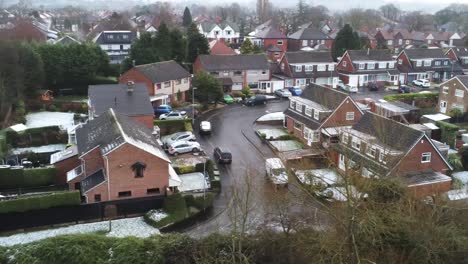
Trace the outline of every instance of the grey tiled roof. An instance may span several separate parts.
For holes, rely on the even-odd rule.
[[[255,34],[255,37],[265,39],[287,39],[287,38],[282,32],[278,30],[273,26],[268,26],[259,32]]]
[[[246,70],[263,69],[267,70],[270,66],[265,55],[261,54],[256,54],[252,55],[200,55],[199,58],[204,70],[208,71],[225,70]]]
[[[455,47],[451,49],[455,52],[455,53],[457,57],[464,57],[468,56],[468,47]]]
[[[308,117],[302,115],[288,108],[284,112],[285,115],[290,117],[295,120],[303,124],[309,128],[312,129],[316,129],[320,127],[321,123]]]
[[[95,41],[95,43],[100,44],[106,45],[107,44],[131,44],[137,37],[136,32],[132,31],[102,31]],[[124,36],[128,36],[125,39]]]
[[[309,52],[300,51],[296,52],[286,52],[285,54],[288,61],[288,63],[309,63],[318,62],[333,63],[333,59],[328,51],[318,52]]]
[[[288,36],[290,39],[303,40],[323,40],[332,39],[327,35],[325,34],[321,31],[315,28],[307,27],[308,28],[303,28],[295,32]]]
[[[172,60],[168,61],[154,63],[135,66],[135,69],[142,73],[149,79],[154,83],[159,83],[172,80],[176,80],[189,77],[191,76],[190,73],[176,62]]]
[[[448,59],[444,54],[443,50],[441,49],[426,49],[423,48],[419,49],[405,49],[404,51],[409,59],[421,59],[440,58],[444,58]]]
[[[305,88],[301,96],[306,99],[313,101],[331,110],[335,110],[349,95],[336,89],[329,88],[315,84],[311,83],[307,88]]]
[[[392,61],[393,59],[390,51],[388,50],[368,49],[370,50],[348,50],[347,52],[353,62],[356,61]]]
[[[460,81],[461,82],[462,82],[464,86],[468,88],[468,75],[460,75],[456,76]]]
[[[146,115],[150,115],[154,114],[147,89],[145,85],[141,83],[136,83],[133,87],[133,92],[129,93],[128,90],[127,84],[92,85],[89,86],[88,90],[88,94],[90,102],[90,107],[96,116],[100,115],[105,112],[110,108],[113,108],[118,113],[130,116]]]
[[[99,169],[99,170],[80,181],[81,188],[81,192],[84,193],[85,193],[91,189],[104,182],[105,180],[103,169]]]

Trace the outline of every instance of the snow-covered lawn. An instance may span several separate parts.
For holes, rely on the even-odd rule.
[[[189,157],[177,158],[171,159],[172,165],[173,167],[177,167],[194,166],[197,164],[203,164],[206,160],[207,158],[204,156],[187,156]]]
[[[288,134],[284,129],[280,129],[277,128],[273,129],[261,129],[257,130],[258,133],[263,134],[264,134],[266,139],[268,140],[272,139],[276,139],[280,137]]]
[[[149,213],[149,218],[157,222],[167,217],[168,216],[164,211],[160,209],[161,210],[151,210]]]
[[[284,120],[284,113],[282,112],[275,112],[271,113],[264,115],[257,119],[257,121],[261,121],[259,122],[266,121],[276,121],[280,120],[280,121]]]
[[[51,144],[49,145],[45,145],[36,147],[16,148],[12,150],[12,152],[14,155],[18,155],[22,153],[30,152],[37,153],[50,153],[58,151],[62,151],[65,150],[66,146],[66,144]]]
[[[270,142],[277,150],[281,152],[295,150],[302,149],[303,145],[299,142],[294,140],[285,140],[283,141],[270,141]]]
[[[0,246],[11,246],[19,244],[24,244],[60,235],[71,234],[81,234],[92,233],[100,231],[107,231],[110,223],[107,221],[93,223],[81,224],[65,227],[25,233],[21,233],[5,237],[0,237]],[[112,231],[106,234],[107,236],[114,237],[120,237],[133,236],[142,238],[157,234],[160,234],[159,230],[148,225],[144,221],[142,217],[138,217],[136,218],[130,218],[114,220],[112,222]]]
[[[26,115],[26,126],[29,128],[45,127],[52,126],[59,126],[62,130],[66,130],[74,126],[74,113],[56,112],[52,112],[45,111],[41,112],[31,113]]]

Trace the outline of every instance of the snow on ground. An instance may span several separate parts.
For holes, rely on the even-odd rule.
[[[4,237],[0,237],[0,246],[11,246],[19,244],[24,244],[56,236],[68,234],[82,234],[93,233],[99,231],[107,231],[110,223],[107,221],[92,223],[80,224],[64,227],[33,232],[16,234]],[[120,237],[133,236],[142,238],[157,234],[160,234],[159,230],[152,227],[144,222],[143,217],[138,217],[136,218],[130,218],[114,220],[112,222],[112,231],[106,235],[112,237]]]
[[[149,218],[153,220],[154,221],[159,221],[167,217],[168,215],[162,210],[151,210],[149,216]]]
[[[18,155],[22,153],[30,152],[37,153],[50,153],[54,152],[61,151],[65,150],[66,146],[66,144],[51,144],[49,145],[45,145],[36,147],[16,148],[12,150],[12,152],[14,155]]]
[[[195,166],[197,164],[203,164],[206,160],[207,158],[204,156],[187,156],[189,157],[177,158],[171,159],[172,165],[174,167]]]
[[[284,113],[282,112],[274,112],[272,113],[271,113],[264,115],[257,119],[257,121],[267,121],[284,120]]]
[[[273,129],[260,129],[256,131],[262,134],[265,134],[265,138],[269,140],[273,138],[274,139],[276,139],[284,135],[288,135],[288,134],[284,129],[280,129],[277,128]]]
[[[26,115],[26,126],[29,128],[45,127],[52,126],[59,126],[61,130],[66,130],[74,126],[74,113],[56,112],[52,112],[45,111],[41,112],[31,113]]]
[[[300,142],[293,140],[286,140],[282,141],[270,141],[270,145],[271,143],[277,150],[281,152],[294,150],[301,149],[302,149],[302,145]]]

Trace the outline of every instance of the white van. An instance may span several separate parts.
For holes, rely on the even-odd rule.
[[[267,178],[271,180],[276,186],[286,186],[288,183],[288,175],[286,171],[286,168],[281,159],[277,158],[268,158],[270,159],[266,159],[265,165],[266,169],[266,174]]]

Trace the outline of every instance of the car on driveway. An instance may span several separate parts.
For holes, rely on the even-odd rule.
[[[170,120],[183,119],[187,118],[187,113],[184,111],[173,111],[165,114],[161,114],[159,118],[161,120]]]
[[[245,105],[250,106],[261,105],[265,105],[267,102],[266,96],[264,95],[255,95],[250,97],[245,100]]]
[[[224,94],[223,99],[224,103],[225,103],[229,104],[234,102],[234,98],[229,94]]]
[[[358,92],[358,88],[356,86],[352,86],[348,84],[345,84],[343,88],[342,86],[342,89],[348,92],[352,93],[356,93]]]
[[[168,113],[172,111],[172,107],[168,105],[160,105],[154,108],[154,113],[155,115],[159,115]]]
[[[371,82],[373,83],[368,83],[367,87],[369,88],[369,91],[378,91],[379,89],[379,87],[377,83]]]
[[[219,147],[216,147],[213,152],[214,160],[218,163],[231,164],[232,162],[232,154],[227,149]]]
[[[430,88],[430,84],[429,80],[423,79],[415,79],[417,80],[413,80],[412,83],[413,85],[418,86],[422,88]]]
[[[287,98],[291,96],[292,96],[291,92],[290,92],[287,90],[281,89],[279,89],[275,91],[275,93],[278,97],[283,98]]]
[[[200,126],[199,133],[202,134],[211,134],[211,123],[208,121],[202,121],[200,124]]]
[[[398,92],[401,93],[409,93],[411,92],[411,88],[409,86],[405,85],[400,85]]]
[[[161,140],[163,144],[163,145],[167,147],[169,145],[175,142],[182,141],[192,141],[196,140],[196,139],[195,135],[192,132],[186,131],[182,132],[178,132],[164,137],[163,136]]]
[[[344,90],[345,89],[345,85],[342,80],[338,80],[337,87],[343,89]]]
[[[180,142],[175,142],[169,145],[168,148],[168,153],[172,155],[176,156],[179,154],[194,152],[199,152],[201,149],[200,145],[198,142],[190,141],[178,141]]]
[[[290,93],[294,96],[300,96],[302,93],[302,89],[298,87],[290,87],[289,89]]]

